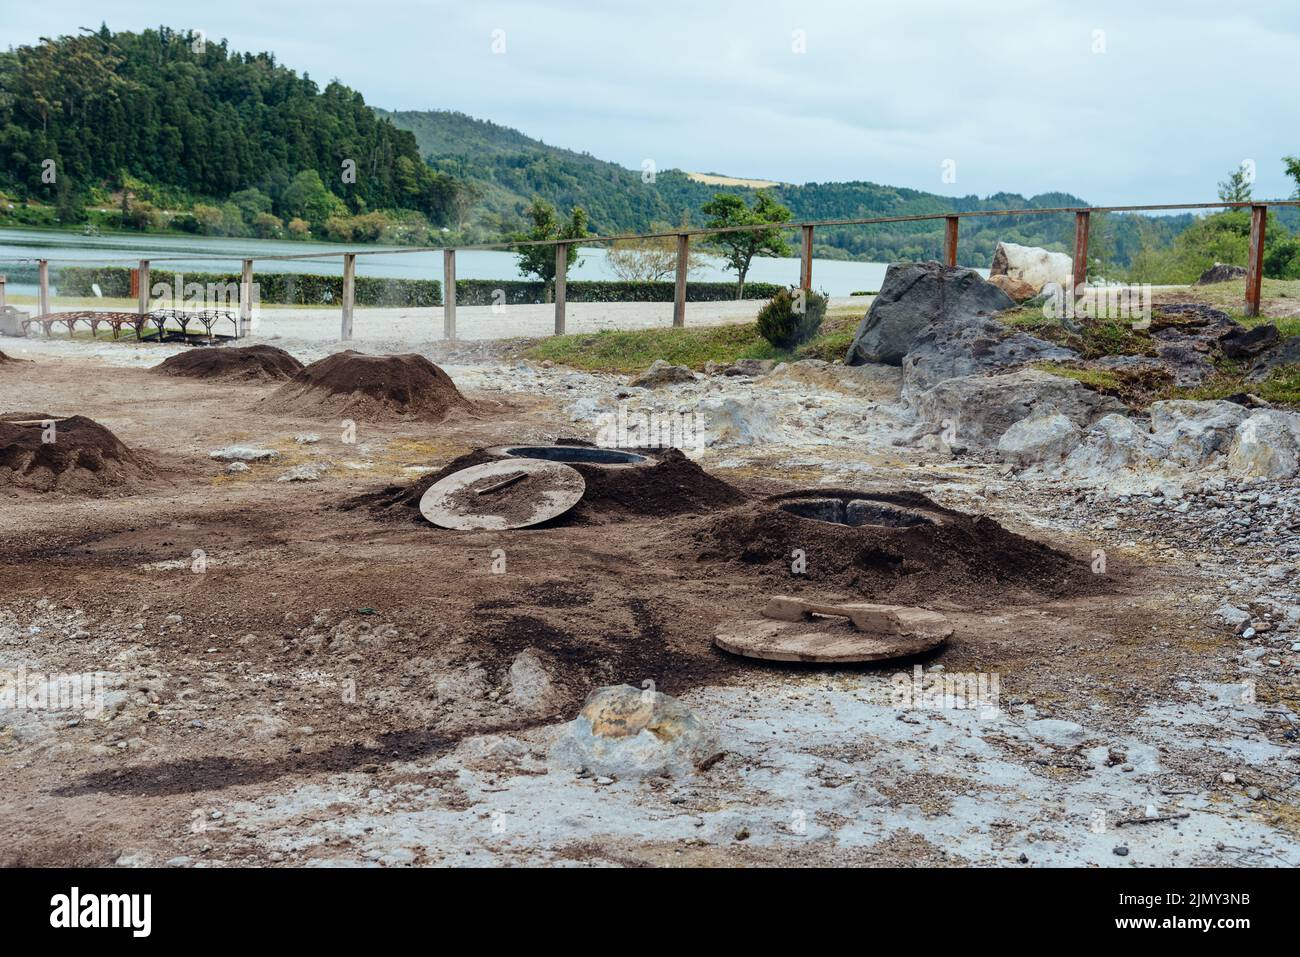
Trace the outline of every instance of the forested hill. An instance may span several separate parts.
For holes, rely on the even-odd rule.
[[[105,27],[0,53],[0,225],[187,231],[212,235],[432,244],[495,241],[524,226],[524,208],[538,196],[567,213],[574,205],[585,207],[592,231],[606,235],[703,220],[700,208],[719,192],[749,194],[750,188],[701,183],[679,170],[642,171],[539,142],[516,130],[449,111],[387,113],[367,106],[360,93],[334,81],[321,88],[310,77],[278,64],[273,53],[241,53],[193,32],[168,29],[114,33]],[[842,219],[979,209],[1082,205],[1084,200],[1063,194],[948,197],[862,181],[773,186],[772,193],[800,219]],[[817,255],[887,261],[936,257],[942,246],[943,222],[819,229]],[[1068,250],[1073,240],[1070,216],[963,220],[959,258],[963,263],[987,264],[999,239]],[[1116,217],[1094,224],[1094,243],[1119,264],[1127,263],[1140,246],[1165,247],[1190,218]]]
[[[446,218],[453,184],[423,164],[414,137],[375,116],[358,92],[335,82],[321,88],[310,78],[278,64],[273,53],[233,53],[225,43],[167,29],[117,33],[102,29],[0,53],[0,188],[23,197],[47,198],[55,191],[66,207],[103,189],[119,189],[129,176],[149,186],[170,188],[180,204],[189,199],[222,200],[251,187],[270,197],[278,214],[297,215],[299,210],[279,209],[285,191],[299,174],[312,171],[352,214],[381,208],[417,210],[439,221]],[[345,182],[344,162],[356,162],[355,182]],[[53,160],[56,178],[51,184],[46,160]]]
[[[655,224],[675,224],[688,214],[699,224],[699,208],[717,192],[752,193],[748,188],[709,185],[693,180],[680,170],[659,170],[648,183],[641,172],[581,153],[549,145],[510,128],[450,111],[378,112],[413,133],[426,160],[437,170],[478,184],[479,199],[468,215],[470,226],[490,233],[503,222],[515,221],[533,196],[543,197],[562,209],[581,204],[589,214],[593,230],[604,234],[646,230]],[[1004,192],[982,199],[975,196],[953,197],[860,181],[777,185],[770,190],[800,219],[835,219],[922,214],[959,210],[1087,205],[1082,198],[1059,192],[1029,197]],[[818,255],[889,261],[937,256],[942,244],[943,223],[929,222],[821,229],[816,236]],[[1068,216],[1031,216],[962,221],[961,261],[976,263],[990,259],[999,239],[1066,250],[1073,243],[1073,220]],[[1125,264],[1141,245],[1144,231],[1148,245],[1166,245],[1191,218],[1112,217],[1104,226],[1108,255]]]

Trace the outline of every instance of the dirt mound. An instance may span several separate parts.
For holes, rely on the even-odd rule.
[[[963,607],[1059,597],[1102,589],[1107,577],[1093,574],[1088,563],[1009,531],[993,520],[949,510],[914,492],[887,493],[819,489],[777,496],[704,520],[693,529],[681,554],[705,563],[721,563],[731,570],[752,570],[772,579],[771,588],[788,589],[805,582],[875,601],[926,605],[945,600]],[[802,575],[792,572],[795,550],[802,550],[807,566]]]
[[[2,351],[0,351],[0,364],[13,363],[19,361],[12,358],[8,356]]]
[[[598,524],[638,517],[653,518],[705,512],[738,504],[747,500],[747,496],[738,489],[706,472],[677,449],[636,450],[651,460],[646,465],[633,467],[607,467],[579,462],[567,463],[583,475],[586,485],[584,496],[573,509],[554,521],[565,524]],[[401,516],[425,523],[418,510],[419,501],[428,488],[444,477],[462,469],[499,458],[484,449],[477,449],[455,459],[442,469],[428,474],[405,486],[393,486],[353,499],[348,506],[369,508],[381,513]]]
[[[38,412],[0,414],[0,487],[15,486],[44,492],[54,490],[90,494],[102,493],[128,486],[151,475],[150,465],[125,445],[107,428],[83,416],[60,417]]]
[[[171,356],[150,371],[160,374],[207,379],[257,381],[290,380],[304,369],[304,365],[287,352],[269,345],[255,345],[244,347],[199,347]]]
[[[419,354],[372,356],[347,350],[313,363],[263,401],[262,408],[270,412],[353,418],[366,421],[400,421],[404,420],[441,421],[455,408],[471,408],[471,403],[459,391],[450,377],[439,367]]]

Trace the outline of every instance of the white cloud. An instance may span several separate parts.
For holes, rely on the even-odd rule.
[[[862,179],[952,194],[1068,190],[1099,204],[1211,200],[1217,183],[1244,157],[1258,162],[1257,196],[1277,197],[1291,192],[1279,157],[1300,152],[1300,102],[1292,93],[1300,43],[1300,16],[1294,3],[1112,2],[1073,3],[1009,0],[995,6],[955,2],[714,2],[594,3],[590,0],[502,3],[324,0],[292,4],[229,0],[221,5],[129,0],[113,5],[109,26],[118,31],[161,24],[198,28],[241,49],[272,49],[280,61],[323,82],[337,76],[376,105],[402,109],[450,108],[519,128],[531,135],[634,167],[651,157],[660,165],[794,181]],[[11,45],[98,24],[104,7],[81,0],[47,6],[28,4],[6,11],[0,41]],[[940,182],[940,162],[957,161],[957,183]],[[506,54],[492,54],[493,30],[505,30]],[[791,52],[793,30],[805,31],[807,53]],[[1097,30],[1104,31],[1105,53],[1092,52]]]

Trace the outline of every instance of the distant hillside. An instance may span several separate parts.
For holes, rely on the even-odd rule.
[[[679,223],[685,214],[700,224],[699,208],[719,191],[751,196],[749,186],[726,184],[727,177],[709,174],[716,182],[700,182],[701,175],[675,170],[658,170],[652,182],[643,182],[642,172],[531,138],[517,130],[452,111],[375,111],[413,134],[422,154],[433,169],[479,184],[481,198],[463,217],[470,234],[494,235],[519,223],[525,206],[537,195],[565,210],[579,204],[587,210],[593,231],[603,234],[649,230],[654,223]],[[1004,192],[982,199],[975,196],[953,197],[865,182],[778,184],[770,191],[800,219],[835,219],[922,214],[958,210],[1048,207],[1086,205],[1084,199],[1060,192],[1028,197]],[[943,223],[933,222],[819,229],[816,238],[818,256],[883,261],[937,257],[942,249]],[[959,257],[964,263],[987,265],[999,240],[1069,251],[1073,242],[1073,217],[1015,216],[963,221]],[[1094,254],[1126,266],[1141,245],[1144,231],[1148,245],[1165,246],[1192,218],[1115,215],[1095,224]]]

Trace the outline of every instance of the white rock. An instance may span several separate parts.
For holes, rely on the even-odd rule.
[[[210,452],[210,458],[225,461],[263,461],[273,459],[280,455],[276,450],[270,449],[240,446],[232,446]]]
[[[1255,411],[1237,427],[1227,457],[1228,470],[1242,476],[1270,479],[1285,479],[1300,474],[1300,415],[1269,409]]]
[[[1166,455],[1175,462],[1195,468],[1202,467],[1214,456],[1228,447],[1238,426],[1249,415],[1245,408],[1234,403],[1223,401],[1170,400],[1153,403],[1149,410],[1154,440],[1167,448]]]
[[[1041,719],[1029,722],[1027,728],[1034,737],[1049,744],[1064,747],[1073,747],[1085,740],[1086,735],[1082,726],[1074,722],[1055,719]]]
[[[1005,459],[1021,464],[1048,462],[1055,463],[1078,445],[1082,433],[1069,418],[1057,411],[1044,414],[1031,415],[1014,423],[1000,438],[997,446],[999,454]]]
[[[277,482],[312,482],[320,480],[328,471],[331,466],[329,462],[313,462],[299,465],[286,471],[277,478]]]
[[[1000,242],[995,250],[989,276],[1004,275],[1028,283],[1038,293],[1048,282],[1054,282],[1067,289],[1072,283],[1072,259],[1064,253],[1050,252],[1042,248],[1022,246],[1012,243]]]
[[[552,748],[551,758],[554,763],[572,769],[582,766],[595,774],[619,778],[691,773],[700,764],[718,752],[714,733],[677,699],[658,692],[621,685],[597,689],[589,695],[578,717],[565,726]]]
[[[509,679],[511,687],[507,700],[516,706],[529,711],[544,711],[551,703],[554,697],[552,683],[539,655],[534,649],[529,648],[517,655],[509,668]]]

